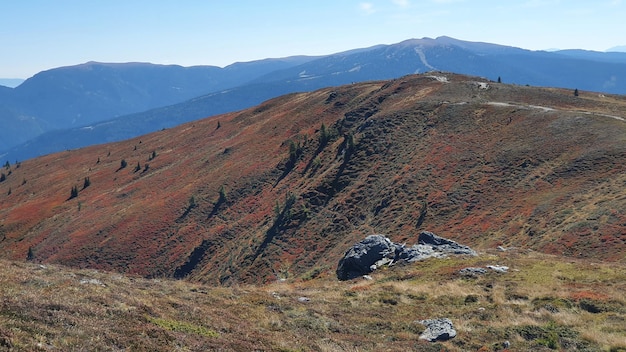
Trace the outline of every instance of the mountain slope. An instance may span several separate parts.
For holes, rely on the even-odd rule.
[[[25,259],[30,247],[34,260],[156,276],[184,277],[210,283],[253,282],[271,280],[287,272],[298,276],[310,271],[332,270],[348,246],[371,233],[387,233],[400,242],[414,243],[417,234],[425,229],[480,249],[504,245],[569,255],[623,261],[626,247],[623,185],[626,180],[626,130],[626,98],[582,92],[578,97],[568,90],[498,84],[472,77],[435,73],[385,81],[377,81],[278,97],[253,108],[187,124],[123,142],[58,153],[9,166],[5,182],[0,182],[0,247],[5,258]],[[71,187],[77,186],[78,196],[71,199]],[[86,176],[91,184],[82,190]]]

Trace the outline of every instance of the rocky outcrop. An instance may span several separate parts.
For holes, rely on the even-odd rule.
[[[447,318],[441,319],[432,319],[417,321],[421,324],[427,327],[425,331],[420,335],[419,339],[426,340],[430,342],[441,341],[445,341],[455,337],[456,335],[456,330],[455,330],[451,320]]]
[[[431,232],[424,231],[419,234],[418,240],[418,244],[423,245],[430,246],[434,248],[438,251],[443,253],[454,254],[463,254],[476,256],[476,252],[469,247],[464,245],[458,244],[457,242],[438,236]]]
[[[476,255],[476,252],[468,247],[429,232],[423,231],[418,238],[418,244],[408,247],[406,245],[395,243],[385,236],[380,234],[367,236],[364,240],[355,244],[347,251],[339,262],[336,273],[339,280],[349,280],[364,275],[368,274],[380,267],[386,265],[391,265],[398,262],[413,262],[435,257],[441,257],[452,254]]]

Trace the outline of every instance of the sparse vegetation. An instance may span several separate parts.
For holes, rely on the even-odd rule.
[[[127,167],[127,161],[124,159],[122,159],[120,163],[120,166],[118,170],[119,170],[123,169]]]
[[[520,252],[494,252],[471,258],[433,259],[374,272],[371,280],[338,281],[323,268],[313,268],[299,280],[293,278],[264,285],[237,285],[233,287],[214,287],[177,280],[150,280],[91,270],[74,270],[56,266],[2,261],[0,294],[3,304],[0,320],[0,336],[15,349],[23,350],[41,343],[63,350],[108,350],[115,346],[135,347],[155,351],[170,351],[173,345],[182,350],[219,350],[228,351],[251,350],[283,351],[288,350],[354,350],[365,351],[388,350],[502,351],[507,340],[511,351],[550,350],[618,351],[626,345],[626,311],[614,305],[595,314],[581,309],[575,304],[577,297],[601,297],[598,302],[624,302],[623,291],[626,287],[626,268],[620,264],[598,264],[591,266],[586,261],[563,261],[559,257]],[[420,341],[419,336],[424,329],[416,320],[441,316],[450,318],[458,332],[456,338],[435,344]],[[490,272],[480,277],[468,279],[455,274],[460,267],[483,265],[488,263],[505,264],[516,270],[505,274]],[[536,275],[549,275],[549,280],[536,282]],[[506,292],[513,292],[528,298],[516,298]],[[577,277],[575,286],[568,278]],[[68,325],[82,327],[68,330]],[[554,303],[559,309],[547,308]]]
[[[91,182],[89,177],[85,177],[84,180],[83,185],[83,189],[85,189],[91,185]]]
[[[6,175],[3,173],[1,173],[0,176],[0,182],[2,182],[6,180]]]

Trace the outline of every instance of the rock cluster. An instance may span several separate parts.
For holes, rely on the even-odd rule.
[[[339,262],[336,273],[339,280],[348,280],[368,274],[380,267],[387,265],[391,265],[398,262],[413,262],[434,257],[442,257],[451,254],[477,255],[475,251],[468,247],[457,243],[453,241],[436,235],[431,232],[423,231],[418,238],[418,244],[408,247],[403,244],[395,243],[385,236],[380,234],[367,236],[365,239],[353,245],[345,254]]]

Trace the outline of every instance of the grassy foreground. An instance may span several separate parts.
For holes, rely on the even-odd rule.
[[[337,281],[332,272],[313,273],[307,278],[289,278],[261,286],[210,287],[184,281],[152,280],[110,273],[20,262],[0,261],[0,351],[356,351],[502,351],[507,340],[511,351],[545,350],[590,351],[626,351],[626,265],[613,263],[597,263],[511,250],[504,252],[485,253],[473,258],[434,259],[405,266],[388,268],[374,273],[371,280]],[[452,319],[458,335],[449,341],[432,344],[418,339],[425,328],[415,320],[446,317]],[[463,267],[497,265],[510,266],[509,273],[490,272],[477,278],[462,277],[456,272]]]

